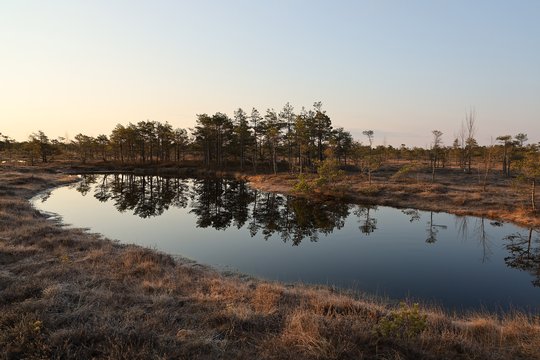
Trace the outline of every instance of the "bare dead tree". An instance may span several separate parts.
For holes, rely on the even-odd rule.
[[[466,139],[465,141],[466,157],[468,174],[471,172],[472,156],[477,143],[475,139],[476,129],[476,112],[474,108],[471,108],[465,117],[465,130],[466,134],[465,135]]]
[[[435,170],[439,155],[439,153],[441,146],[442,142],[441,138],[443,134],[441,131],[437,130],[433,130],[432,132],[433,136],[432,155],[431,164],[432,162],[432,182],[436,181],[435,180]]]
[[[467,140],[465,123],[462,120],[461,126],[456,139],[458,140],[458,145],[460,149],[459,162],[459,164],[460,168],[465,169],[465,166],[466,138]]]
[[[484,156],[484,172],[483,185],[482,183],[483,188],[483,192],[485,192],[487,187],[487,182],[489,173],[491,169],[492,163],[493,152],[494,150],[493,138],[491,138],[491,140],[490,145],[486,148],[486,152]]]

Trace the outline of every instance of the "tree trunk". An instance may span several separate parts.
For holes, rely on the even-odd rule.
[[[507,149],[506,144],[504,148],[503,161],[503,174],[506,176],[508,176],[507,169]]]
[[[245,170],[244,169],[244,146],[243,139],[241,139],[240,144],[240,163],[241,171]]]
[[[288,127],[287,141],[288,145],[288,162],[289,172],[292,172],[292,147],[290,137],[291,134],[290,125]]]
[[[491,155],[492,147],[490,147],[488,151],[487,157],[485,161],[485,169],[483,185],[483,190],[485,193],[487,186],[488,176],[491,166]]]
[[[258,148],[257,139],[255,136],[255,147],[254,151],[253,160],[254,171],[256,174],[257,170],[257,164]]]
[[[273,171],[275,175],[277,172],[276,155],[276,148],[274,142],[272,145],[272,153]]]
[[[529,257],[530,254],[531,246],[532,236],[533,228],[530,228],[529,231],[528,240],[528,244],[527,253]]]
[[[532,209],[533,212],[536,211],[535,198],[535,193],[536,179],[532,179],[531,197],[531,201]]]

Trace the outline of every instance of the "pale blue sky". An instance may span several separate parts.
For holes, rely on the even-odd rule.
[[[79,131],[90,135],[109,134],[115,124],[151,120],[168,121],[176,127],[193,127],[196,113],[223,111],[230,115],[238,106],[250,111],[253,106],[263,112],[269,107],[280,108],[288,101],[298,110],[321,100],[336,126],[348,128],[359,138],[363,129],[374,129],[377,144],[385,138],[389,144],[430,145],[432,129],[442,130],[445,144],[450,144],[468,108],[476,107],[479,141],[484,143],[501,134],[528,133],[531,141],[540,142],[540,1],[412,1],[132,1],[49,1],[1,0],[0,6],[0,132],[22,141],[32,132],[42,128],[50,137],[69,135],[72,139]]]

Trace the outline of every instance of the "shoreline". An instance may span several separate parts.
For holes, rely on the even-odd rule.
[[[64,175],[49,171],[20,172],[16,169],[0,169],[0,263],[2,267],[0,274],[0,325],[6,330],[0,337],[0,345],[7,349],[7,357],[50,357],[68,354],[81,357],[114,357],[118,350],[137,358],[154,356],[206,358],[241,358],[257,356],[263,358],[375,358],[393,356],[404,358],[476,358],[539,357],[540,327],[538,320],[519,313],[506,315],[500,320],[496,315],[477,313],[454,316],[437,309],[422,308],[416,313],[412,306],[403,308],[368,298],[354,298],[323,287],[300,285],[293,286],[251,278],[242,280],[236,275],[231,277],[199,264],[180,260],[153,250],[116,243],[80,229],[68,229],[36,213],[29,201],[31,194],[70,182]],[[409,337],[402,333],[415,327],[409,324],[397,332],[390,330],[403,315],[423,328]],[[78,319],[88,319],[83,324]]]
[[[229,170],[209,169],[192,166],[188,167],[148,165],[144,166],[108,164],[75,164],[55,165],[51,168],[71,174],[111,174],[128,173],[136,175],[152,175],[172,177],[214,176],[232,178],[248,182],[253,187],[259,190],[301,197],[314,197],[323,200],[335,200],[364,205],[388,206],[400,209],[416,209],[424,211],[444,212],[460,216],[484,217],[492,220],[509,222],[525,228],[540,228],[540,211],[532,212],[529,208],[528,185],[517,184],[512,180],[491,173],[485,192],[474,174],[464,174],[454,169],[443,169],[434,183],[429,180],[429,174],[423,174],[415,179],[408,177],[392,180],[393,168],[374,173],[371,185],[362,174],[347,174],[333,187],[316,188],[307,193],[295,192],[294,187],[298,177],[289,173],[267,174],[254,174],[247,172]],[[315,174],[308,174],[308,179],[314,180]]]
[[[483,192],[479,186],[469,186],[458,187],[452,184],[413,183],[409,182],[391,183],[383,179],[375,179],[370,186],[364,179],[356,175],[347,175],[346,179],[336,184],[337,189],[319,189],[305,193],[295,192],[294,185],[296,178],[290,175],[277,174],[279,175],[251,175],[246,178],[250,185],[260,190],[296,196],[311,197],[316,197],[326,200],[337,200],[364,205],[387,206],[399,209],[415,209],[423,211],[443,212],[459,216],[471,216],[512,223],[521,227],[530,228],[540,228],[540,217],[538,213],[534,213],[527,209],[522,196],[516,196],[511,187],[498,186]],[[494,195],[497,199],[483,200]],[[507,197],[517,197],[513,201]]]
[[[223,275],[235,275],[239,277],[249,277],[263,281],[278,282],[283,285],[288,286],[292,286],[296,283],[302,284],[302,282],[277,280],[270,278],[264,278],[232,268],[224,264],[219,265],[203,264],[199,265],[210,268]],[[440,302],[426,301],[421,298],[416,298],[408,297],[408,302],[417,302],[429,308],[431,307],[440,308],[447,312],[453,312],[461,315],[476,311],[478,310],[474,308],[463,309],[463,308],[446,307]],[[308,281],[307,286],[316,286],[329,287],[337,290],[342,293],[346,293],[354,297],[357,294],[361,294],[364,292],[358,289],[354,290],[346,286],[330,285],[325,285],[321,283],[309,283]],[[386,294],[379,295],[369,292],[371,297],[387,304],[399,304],[400,298],[391,298]],[[297,194],[290,190],[285,188],[284,182],[280,182],[282,189],[277,190],[273,188],[267,191],[274,191],[280,194],[285,193],[294,196],[301,196],[308,197],[309,194]],[[114,171],[92,171],[85,172],[75,171],[74,173],[81,174],[106,175],[113,174],[126,174],[126,172]],[[37,209],[54,221],[63,220],[62,216],[53,212],[49,212]],[[164,252],[170,256],[198,263],[197,259],[186,257],[180,253]],[[137,169],[127,173],[137,176],[147,175],[150,176],[167,176],[162,174],[156,175],[152,172],[143,174]],[[77,226],[70,224],[62,223],[62,226],[66,226],[71,228],[78,227],[94,232],[91,228],[87,228],[83,221]],[[256,177],[263,180],[257,184],[258,186],[252,189],[260,189],[265,187],[264,176],[258,175]],[[45,195],[58,187],[54,187],[40,192],[30,199],[30,202],[41,194]],[[531,314],[536,314],[538,310],[532,310],[524,307],[517,310]],[[487,306],[488,312],[491,311],[503,314],[509,310],[496,310]],[[331,202],[334,199],[330,196],[324,197],[319,196],[321,201]],[[251,177],[240,178],[252,187],[253,184],[249,182]],[[205,175],[217,176],[204,170]],[[177,174],[177,176],[182,179],[188,178]],[[281,176],[272,176],[278,180]],[[98,233],[106,238],[106,234],[100,233]],[[225,174],[232,178],[233,174]],[[145,245],[141,245],[133,244],[133,245],[145,247]],[[81,179],[74,179],[74,183],[80,180]],[[165,251],[158,248],[155,251]],[[479,308],[484,308],[481,304]],[[129,245],[129,243],[123,243]]]

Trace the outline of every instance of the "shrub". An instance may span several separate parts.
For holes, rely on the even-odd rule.
[[[411,173],[419,171],[421,167],[420,164],[414,163],[410,164],[403,165],[398,171],[391,176],[392,181],[393,180],[401,180],[407,178]]]
[[[295,192],[302,193],[306,193],[310,191],[311,191],[311,186],[303,173],[298,176],[298,182],[294,185],[293,189]]]
[[[318,179],[316,180],[317,186],[321,187],[330,184],[334,184],[342,178],[345,172],[339,169],[339,163],[334,159],[327,159],[320,162],[317,168]]]
[[[399,308],[382,318],[375,329],[380,336],[404,339],[410,339],[418,336],[427,328],[427,316],[420,313],[419,303],[415,303],[411,306],[401,301]]]

